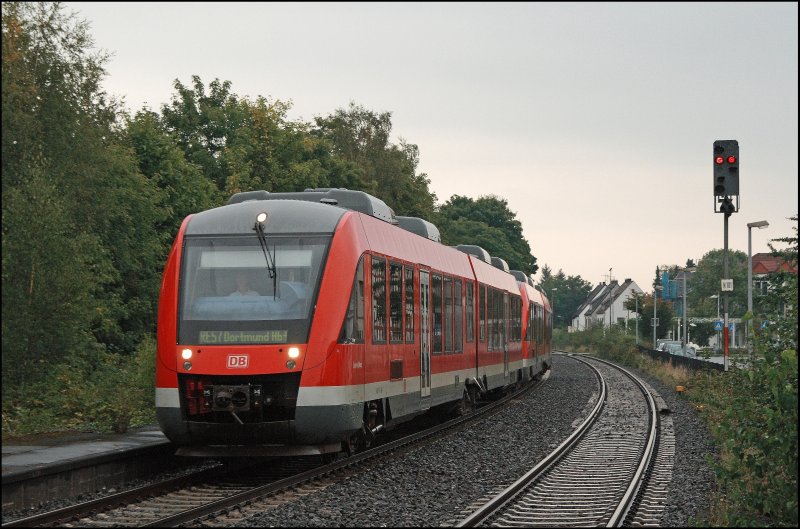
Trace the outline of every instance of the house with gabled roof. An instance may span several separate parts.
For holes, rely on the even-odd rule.
[[[602,282],[592,290],[584,301],[576,310],[572,316],[569,332],[586,330],[587,326],[586,313],[591,311],[592,307],[592,302],[601,297],[606,287],[606,283]]]
[[[571,330],[576,331],[585,330],[594,325],[601,325],[607,327],[614,323],[623,323],[630,318],[630,311],[624,307],[624,303],[629,299],[644,292],[631,278],[626,278],[622,284],[613,279],[609,284],[602,283],[596,287],[573,315]]]

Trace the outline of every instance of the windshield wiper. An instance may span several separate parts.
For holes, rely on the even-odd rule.
[[[267,262],[268,275],[273,280],[273,299],[276,299],[277,295],[277,269],[275,261],[275,247],[273,244],[273,251],[270,252],[264,229],[263,222],[266,220],[267,214],[262,212],[257,217],[254,228],[256,232],[261,248]]]

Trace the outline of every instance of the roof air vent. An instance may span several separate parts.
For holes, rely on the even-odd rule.
[[[501,258],[492,256],[491,260],[491,264],[497,268],[502,270],[506,272],[510,272],[509,266],[508,265],[506,261]]]
[[[254,200],[265,200],[269,199],[269,193],[264,190],[255,190],[257,191],[240,192],[235,194],[230,197],[227,203],[228,205],[233,204]]]
[[[460,251],[476,257],[487,263],[491,264],[491,256],[486,250],[479,246],[475,245],[457,245],[456,248]]]
[[[398,216],[396,217],[399,227],[405,230],[429,239],[436,242],[441,242],[440,233],[437,227],[433,224],[421,218],[413,217]]]

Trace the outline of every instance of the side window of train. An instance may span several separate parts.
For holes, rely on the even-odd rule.
[[[487,287],[487,332],[488,350],[491,351],[495,350],[496,345],[495,343],[497,334],[496,319],[497,308],[495,292],[493,288]]]
[[[433,342],[432,353],[439,354],[443,353],[442,344],[442,322],[443,318],[442,309],[442,276],[439,274],[432,274],[432,279],[431,283],[432,295],[433,333]]]
[[[341,343],[363,343],[364,339],[364,276],[363,269],[364,257],[362,256],[358,263],[352,288],[349,302],[339,341]]]
[[[403,339],[403,302],[402,297],[403,293],[402,284],[402,265],[395,263],[390,263],[389,270],[390,281],[389,304],[390,339],[392,343],[402,343]]]
[[[444,275],[443,281],[444,291],[443,290],[444,304],[444,318],[443,323],[444,345],[444,352],[449,353],[453,352],[453,282],[453,278]]]
[[[461,278],[454,278],[454,352],[459,353],[463,352],[463,335],[464,331],[463,322],[462,288],[463,283]]]
[[[478,301],[479,307],[479,338],[480,342],[486,342],[486,289],[484,285],[480,285],[479,290],[479,297]]]
[[[414,343],[415,339],[414,332],[414,271],[413,267],[403,267],[405,294],[405,339],[406,343]]]
[[[372,343],[386,343],[387,336],[386,331],[386,321],[387,317],[386,304],[386,260],[372,256],[372,316],[373,330]]]
[[[474,294],[473,289],[474,287],[472,282],[468,281],[467,280],[465,293],[466,303],[465,317],[466,319],[466,341],[469,343],[474,341],[474,306],[473,302]]]

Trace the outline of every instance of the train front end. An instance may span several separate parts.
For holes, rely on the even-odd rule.
[[[285,200],[251,200],[218,208],[186,217],[169,255],[163,278],[159,306],[156,396],[157,418],[162,431],[179,448],[177,454],[205,456],[290,455],[339,451],[340,440],[361,424],[360,407],[350,420],[331,422],[327,428],[311,426],[325,424],[326,410],[311,407],[298,411],[304,367],[308,361],[318,366],[336,342],[336,333],[328,329],[317,329],[313,351],[309,346],[317,300],[335,229],[345,212],[340,207]],[[334,313],[345,313],[347,299],[341,300],[342,308],[332,307]]]

